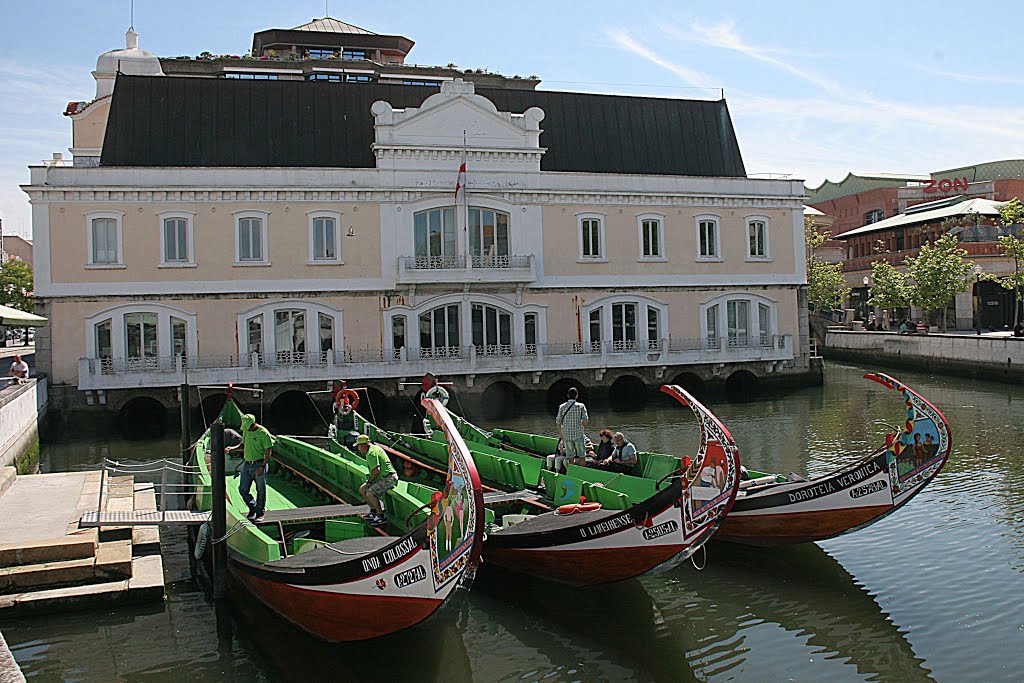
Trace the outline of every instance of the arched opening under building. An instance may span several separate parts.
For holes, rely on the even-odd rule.
[[[359,404],[356,411],[362,416],[379,426],[383,426],[384,422],[390,417],[391,408],[387,396],[380,390],[372,387],[360,388],[357,387],[357,393],[359,397]],[[403,430],[405,425],[400,425]]]
[[[608,397],[610,406],[613,410],[631,410],[645,405],[648,397],[648,388],[644,380],[639,377],[631,375],[623,375],[615,380],[609,389]]]
[[[168,431],[168,412],[163,403],[153,397],[145,396],[139,396],[128,400],[120,409],[118,413],[118,423],[121,427],[122,434],[126,439],[133,440],[144,439],[162,436]]]
[[[493,420],[516,417],[521,411],[522,401],[521,390],[513,383],[506,381],[498,381],[486,388],[482,394],[480,411],[487,420]]]
[[[554,382],[547,390],[545,404],[548,410],[552,412],[557,410],[558,406],[567,400],[567,393],[570,388],[577,387],[579,394],[579,401],[586,402],[587,398],[587,393],[586,388],[577,380],[570,378],[563,378]]]
[[[671,384],[678,385],[692,395],[699,401],[703,403],[706,401],[707,391],[707,385],[703,378],[694,373],[685,372],[677,375],[671,380]]]
[[[193,406],[194,412],[202,423],[202,430],[205,431],[209,426],[220,414],[223,408],[227,398],[226,393],[213,393],[211,394],[201,394],[198,404]],[[246,404],[243,399],[236,395],[234,400],[239,409],[243,413],[252,412]],[[258,405],[255,413],[259,419]]]
[[[308,435],[325,435],[328,427],[324,420],[330,421],[330,403],[329,394],[314,395],[328,398],[316,405],[304,391],[289,390],[282,393],[271,402],[264,418],[267,427],[277,434]]]
[[[730,402],[739,403],[752,401],[756,398],[759,390],[760,381],[756,375],[749,371],[740,369],[730,374],[726,381],[726,397]]]

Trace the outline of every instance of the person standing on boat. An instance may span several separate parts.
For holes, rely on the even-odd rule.
[[[355,444],[356,450],[365,458],[369,473],[367,481],[359,488],[359,492],[372,510],[364,519],[374,525],[384,524],[387,520],[383,513],[383,509],[381,501],[384,495],[398,483],[398,477],[390,458],[379,445],[371,443],[368,435],[362,434],[357,437]]]
[[[261,521],[266,507],[266,473],[275,440],[268,430],[257,423],[254,414],[244,414],[241,419],[242,438],[239,444],[227,450],[233,452],[242,449],[243,461],[240,474],[239,492],[249,509],[248,520],[256,522]],[[250,492],[254,482],[257,493],[255,501]]]
[[[584,463],[586,458],[585,439],[585,427],[589,421],[589,416],[585,404],[578,401],[578,390],[572,386],[567,393],[567,401],[560,405],[556,418],[560,436],[564,441],[566,459],[572,463]]]

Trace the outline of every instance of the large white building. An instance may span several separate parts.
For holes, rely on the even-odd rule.
[[[451,75],[432,83],[411,78],[416,67],[402,65],[410,83],[308,79],[311,69],[349,69],[353,60],[309,55],[319,41],[351,58],[364,34],[299,28],[308,36],[296,59],[233,60],[280,78],[226,78],[227,72],[175,75],[171,63],[138,49],[137,36],[129,32],[128,48],[99,58],[96,99],[70,103],[73,160],[32,167],[27,191],[33,207],[37,310],[52,322],[37,340],[37,361],[67,405],[123,408],[140,399],[171,407],[178,384],[257,383],[267,388],[269,401],[300,384],[345,377],[393,397],[399,380],[431,371],[454,380],[463,393],[482,392],[489,402],[508,402],[529,389],[563,394],[566,381],[623,396],[673,380],[696,386],[721,382],[746,391],[762,381],[816,381],[806,345],[805,269],[801,181],[747,178],[726,102],[613,96],[535,90],[490,74],[487,86]],[[354,62],[377,74],[396,69],[362,55]],[[465,154],[468,190],[455,201],[455,183]]]

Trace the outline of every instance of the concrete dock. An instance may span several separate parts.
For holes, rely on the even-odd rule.
[[[13,467],[0,467],[0,615],[48,612],[164,600],[163,570],[157,527],[111,527],[81,529],[78,522],[85,512],[97,510],[101,472],[75,472],[16,476]],[[108,477],[103,489],[102,509],[116,512],[155,508],[155,493],[152,484],[136,484],[131,477]]]

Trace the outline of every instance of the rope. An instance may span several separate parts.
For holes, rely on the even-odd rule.
[[[252,523],[247,520],[238,520],[232,528],[227,531],[225,535],[219,538],[210,540],[209,543],[220,543],[225,541],[230,537],[247,526],[253,526]]]
[[[706,544],[703,544],[699,547],[702,554],[702,560],[699,566],[696,560],[696,552],[690,556],[690,560],[694,567],[698,571],[703,571],[706,565],[707,559],[707,553]]]
[[[330,424],[327,420],[323,415],[313,398],[311,394],[314,392],[305,392],[306,396],[310,401],[316,411],[318,415],[324,423],[326,427],[330,428]]]

